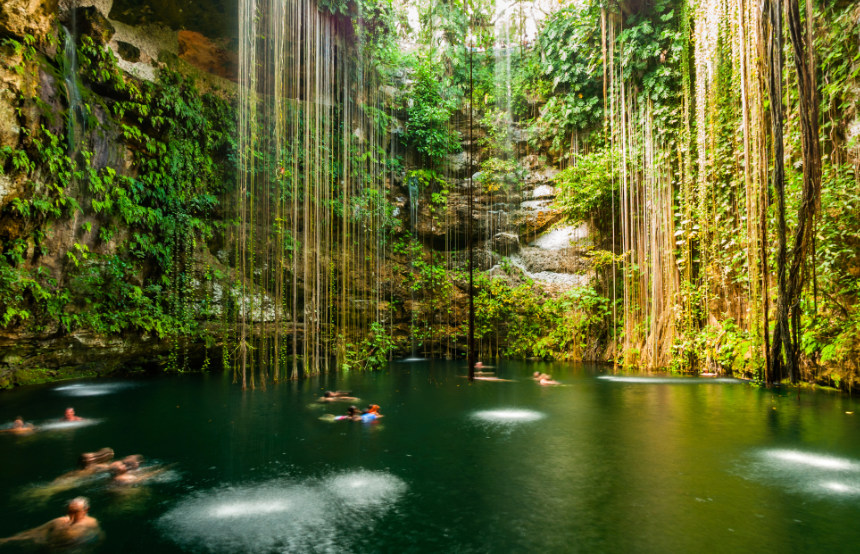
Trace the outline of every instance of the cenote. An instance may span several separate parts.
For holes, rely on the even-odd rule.
[[[37,423],[52,420],[67,404],[97,422],[77,428],[45,429],[28,436],[0,436],[4,455],[0,461],[0,496],[4,514],[0,535],[9,535],[57,516],[69,496],[87,495],[106,535],[99,552],[622,552],[851,551],[860,510],[860,432],[854,399],[826,392],[777,393],[738,381],[701,378],[616,378],[597,366],[505,362],[497,373],[511,382],[467,382],[463,362],[423,361],[391,364],[387,371],[326,376],[242,391],[227,372],[38,386],[3,394],[3,414],[24,412]],[[53,478],[74,468],[78,453],[111,446],[119,457],[136,452],[170,469],[152,482],[118,491],[104,477],[49,497],[38,491]],[[315,402],[325,389],[351,390],[364,403],[380,404],[384,417],[372,423],[330,421],[324,415],[343,413],[347,404]],[[563,385],[543,388],[529,378],[535,370],[551,372]]]
[[[860,9],[858,0],[27,0],[0,0],[0,535],[0,549],[76,546],[100,552],[323,553],[784,552],[857,551],[860,515],[860,432],[855,394],[860,378]],[[360,408],[378,404],[384,417],[372,422],[342,421],[350,402],[318,403],[324,391],[352,391]]]

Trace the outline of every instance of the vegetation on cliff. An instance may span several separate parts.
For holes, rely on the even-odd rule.
[[[278,7],[245,20],[260,56],[241,59],[240,100],[197,89],[201,84],[163,66],[154,84],[131,77],[96,33],[75,36],[80,79],[62,84],[70,60],[50,34],[8,33],[2,48],[20,136],[0,139],[3,190],[0,270],[0,324],[6,332],[59,337],[84,330],[107,335],[148,333],[173,341],[171,367],[185,367],[184,344],[220,341],[226,364],[274,366],[328,367],[327,354],[336,354],[341,368],[378,368],[396,351],[460,357],[466,348],[469,263],[476,269],[476,331],[482,356],[612,360],[626,366],[745,374],[769,385],[782,379],[824,381],[851,387],[860,374],[858,168],[858,15],[856,5],[842,0],[808,7],[791,0],[784,29],[779,10],[762,12],[746,1],[580,2],[560,5],[534,28],[525,23],[524,3],[418,2],[409,17],[388,0],[329,1],[312,14],[320,48],[295,50],[287,72],[273,51],[292,40],[293,25],[255,28],[275,21]],[[564,245],[565,267],[555,259],[535,266],[521,257],[535,238],[560,223],[589,227],[588,245]],[[82,104],[74,107],[70,86],[80,87]]]

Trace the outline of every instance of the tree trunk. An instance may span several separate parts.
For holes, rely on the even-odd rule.
[[[801,336],[799,303],[804,281],[804,267],[812,238],[813,222],[820,193],[821,175],[821,156],[819,140],[818,109],[818,92],[816,83],[811,31],[811,0],[807,0],[807,27],[801,25],[798,0],[787,0],[788,23],[798,80],[803,164],[803,184],[801,202],[798,215],[798,224],[795,230],[791,264],[787,287],[787,296],[793,325],[794,349],[785,353],[789,360],[790,377],[793,383],[797,381],[797,351]]]
[[[793,370],[790,359],[793,348],[790,343],[791,339],[788,322],[788,313],[789,301],[786,283],[786,245],[784,155],[783,133],[782,76],[782,14],[779,1],[763,0],[763,12],[767,15],[763,20],[763,36],[765,41],[767,72],[767,84],[772,136],[773,158],[773,169],[771,173],[771,182],[777,198],[778,280],[777,320],[771,347],[771,364],[766,371],[766,383],[769,386],[782,380],[781,348],[784,344],[789,366],[789,374]]]

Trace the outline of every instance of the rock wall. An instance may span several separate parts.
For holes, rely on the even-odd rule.
[[[50,136],[65,137],[70,119],[77,121],[74,133],[75,151],[88,153],[86,168],[96,176],[108,167],[118,177],[136,177],[138,169],[133,162],[136,145],[123,137],[123,128],[116,122],[116,98],[98,98],[99,90],[88,91],[87,113],[68,116],[72,100],[71,88],[79,86],[80,76],[63,77],[69,61],[63,52],[65,27],[79,46],[86,36],[99,48],[109,48],[131,82],[156,81],[160,69],[168,66],[196,79],[202,89],[229,96],[235,92],[235,54],[228,52],[229,38],[223,35],[208,36],[172,26],[161,17],[130,23],[110,0],[4,0],[0,5],[0,37],[11,39],[0,46],[0,239],[3,243],[2,256],[21,256],[18,265],[3,265],[0,286],[20,288],[20,300],[5,307],[7,320],[0,327],[0,388],[61,378],[96,375],[152,364],[163,366],[175,343],[159,340],[154,333],[123,333],[102,336],[83,329],[67,331],[59,318],[39,326],[15,325],[15,311],[27,310],[33,294],[41,290],[27,285],[28,274],[35,272],[56,291],[69,286],[69,274],[84,257],[108,259],[128,237],[130,230],[115,220],[105,219],[92,204],[93,198],[75,177],[59,194],[83,207],[70,216],[44,218],[20,212],[35,195],[48,194],[59,185],[54,176],[61,169],[27,165],[43,156]],[[200,266],[229,273],[217,258],[201,253]],[[144,286],[146,264],[128,285]],[[189,357],[202,356],[200,345],[185,345]],[[25,244],[19,255],[10,251],[11,246],[23,240]],[[47,165],[61,161],[47,159]],[[109,236],[101,233],[110,227]]]

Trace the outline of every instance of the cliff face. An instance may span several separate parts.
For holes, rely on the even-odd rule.
[[[115,20],[110,1],[66,0],[57,1],[13,0],[0,4],[0,199],[0,388],[78,375],[93,375],[130,367],[166,363],[177,342],[163,340],[165,289],[172,274],[164,262],[196,267],[198,276],[187,278],[183,302],[192,306],[213,295],[199,267],[227,271],[216,257],[202,248],[178,258],[176,244],[168,258],[159,260],[158,249],[174,218],[201,208],[171,208],[167,203],[204,197],[186,187],[180,195],[181,170],[159,167],[158,156],[146,154],[151,147],[161,156],[202,162],[212,159],[218,148],[209,138],[180,136],[174,126],[195,114],[178,112],[192,86],[210,95],[201,105],[229,107],[236,72],[235,55],[228,52],[229,36],[209,36],[173,27],[157,14],[131,25],[127,16]],[[213,192],[235,178],[225,171],[202,171]],[[159,71],[192,76],[194,82],[158,81]],[[186,129],[212,122],[211,113],[198,122],[185,124]],[[195,357],[201,348],[188,343],[188,357]],[[161,199],[155,197],[157,188],[168,190]],[[209,209],[208,220],[219,217]],[[108,313],[127,314],[109,318]]]
[[[105,0],[7,1],[0,5],[0,101],[0,331],[0,388],[79,375],[96,375],[137,367],[199,368],[223,350],[211,348],[232,337],[230,327],[238,315],[246,315],[257,334],[272,334],[276,300],[254,287],[238,289],[229,228],[235,223],[237,42],[231,18],[237,9],[222,2],[138,3]],[[433,187],[411,186],[410,171],[421,168],[407,151],[405,171],[392,174],[386,186],[396,212],[383,265],[376,277],[383,285],[361,281],[353,290],[362,298],[345,299],[352,317],[369,320],[379,317],[400,355],[408,353],[414,343],[433,356],[462,355],[468,302],[468,231],[470,227],[476,271],[516,287],[527,283],[549,299],[590,281],[593,272],[584,251],[591,241],[588,228],[561,226],[562,215],[553,208],[555,168],[544,153],[528,150],[522,129],[513,128],[517,172],[500,176],[479,169],[493,154],[476,141],[471,168],[466,154],[468,129],[460,128],[464,151],[449,159],[443,200]],[[315,253],[325,267],[342,268],[340,253]],[[408,92],[408,84],[383,89],[391,101]],[[292,322],[288,313],[284,333],[304,333],[302,321]],[[391,128],[395,143],[404,123],[395,119]],[[376,305],[366,303],[374,289],[381,297]],[[474,200],[470,224],[469,191]],[[342,278],[360,282],[357,274]]]

